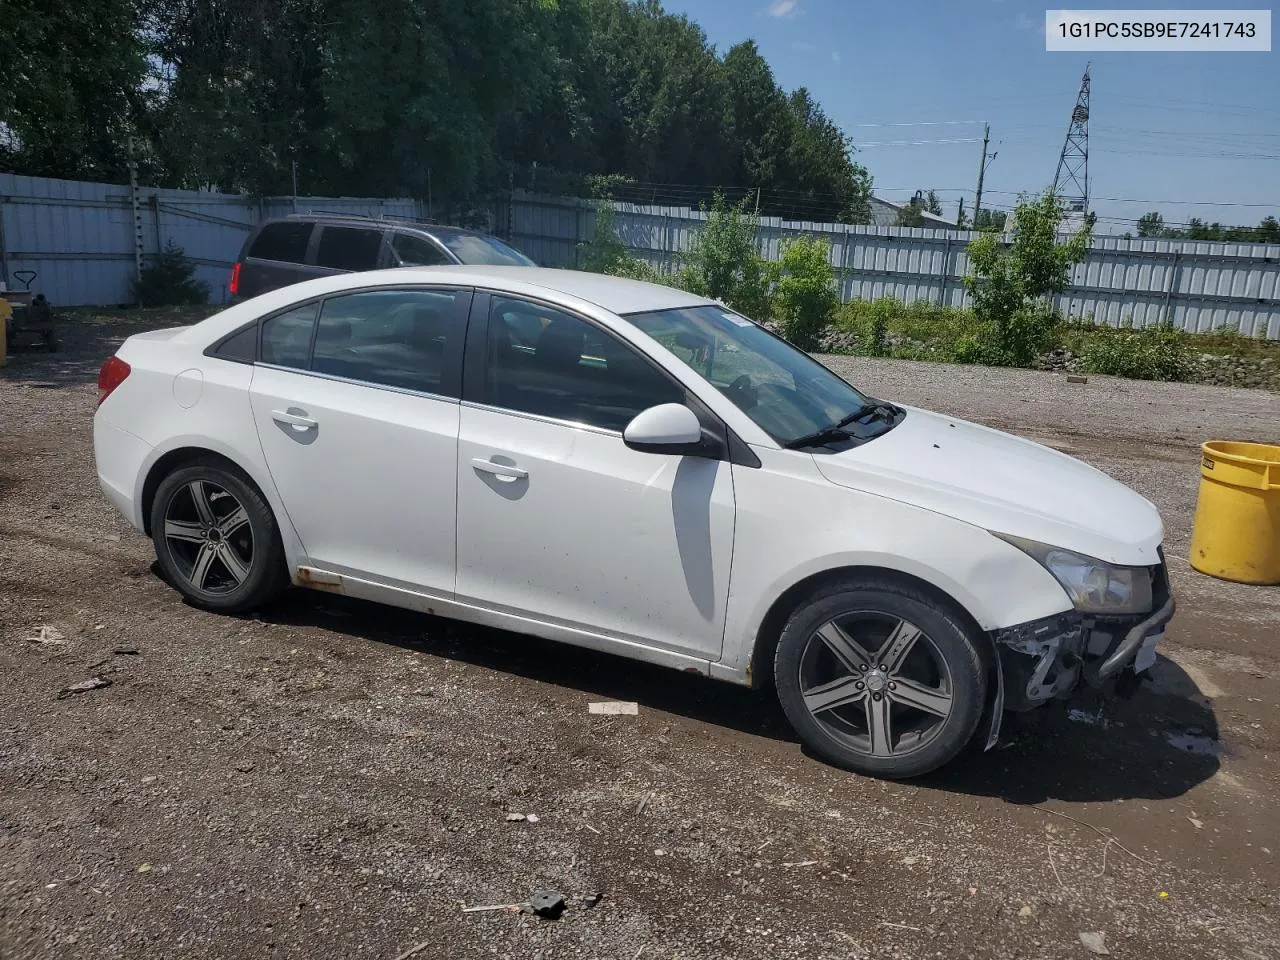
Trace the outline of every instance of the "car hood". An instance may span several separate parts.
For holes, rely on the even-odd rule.
[[[841,453],[813,455],[820,473],[833,483],[928,509],[991,530],[1061,547],[1114,564],[1151,565],[1159,562],[1158,550],[1164,527],[1154,504],[1122,484],[1085,463],[1037,443],[968,422],[909,407],[906,417],[893,429],[875,439]]]

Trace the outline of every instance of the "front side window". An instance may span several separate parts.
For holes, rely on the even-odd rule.
[[[458,302],[459,292],[450,290],[384,290],[331,297],[324,301],[317,330],[311,368],[317,372],[373,384],[437,394],[445,392],[446,367],[459,353],[465,325]]]
[[[869,399],[814,359],[745,318],[720,306],[706,305],[631,314],[623,318],[656,340],[713,385],[782,446],[838,422],[867,403]]]
[[[397,233],[393,236],[392,247],[400,266],[431,266],[451,263],[448,257],[436,245],[421,237],[410,234]]]
[[[316,256],[316,266],[355,271],[371,270],[377,267],[382,231],[349,227],[323,226]]]
[[[619,431],[639,413],[657,404],[685,402],[684,390],[633,349],[608,332],[570,314],[532,302],[493,296],[489,315],[485,389],[487,403],[501,408]]]
[[[311,303],[268,318],[262,325],[261,344],[261,358],[264,363],[307,370],[310,347],[318,305]]]

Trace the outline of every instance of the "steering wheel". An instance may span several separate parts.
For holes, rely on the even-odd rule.
[[[750,376],[743,373],[732,381],[725,391],[731,400],[742,410],[749,410],[758,403],[758,391]]]

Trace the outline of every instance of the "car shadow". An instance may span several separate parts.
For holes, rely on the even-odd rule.
[[[1070,706],[1054,705],[1023,715],[1006,714],[999,744],[987,753],[973,748],[944,769],[912,782],[921,787],[1028,804],[1054,799],[1083,802],[1128,799],[1169,799],[1183,794],[1218,771],[1221,748],[1215,714],[1190,677],[1173,662],[1162,656],[1150,676],[1130,699],[1102,701],[1088,696]],[[608,654],[339,596],[292,590],[256,616],[268,622],[323,629],[486,668],[583,693],[592,698],[636,701],[645,707],[784,743],[798,742],[770,690],[753,690]]]
[[[1194,682],[1174,661],[1162,656],[1130,698],[1103,699],[1087,693],[1071,704],[1052,704],[1027,714],[1006,714],[999,744],[987,753],[975,753],[917,782],[950,792],[997,797],[1016,804],[1034,804],[1050,799],[1079,802],[1125,799],[1170,799],[1181,795],[1218,772],[1223,751],[1215,713]]]
[[[649,709],[659,710],[754,735],[791,743],[796,740],[776,700],[762,692],[613,655],[530,636],[461,622],[347,597],[294,589],[254,615],[263,621],[301,627],[314,627],[489,669],[582,693],[594,699],[635,701]]]

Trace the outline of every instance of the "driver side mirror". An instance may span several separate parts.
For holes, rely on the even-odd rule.
[[[624,428],[623,435],[624,443],[630,448],[641,452],[660,453],[672,455],[705,454],[707,450],[702,427],[696,414],[684,404],[669,403],[655,406],[642,411]]]

